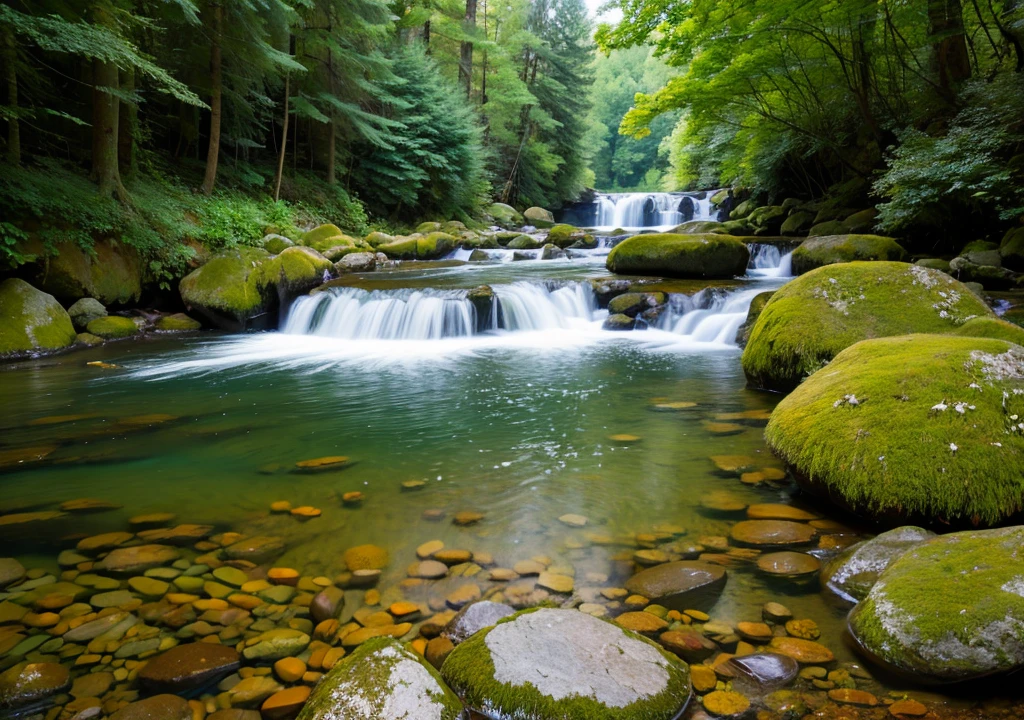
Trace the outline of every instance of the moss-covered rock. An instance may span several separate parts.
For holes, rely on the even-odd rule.
[[[1013,270],[1020,272],[1024,272],[1024,226],[1010,229],[1004,236],[999,246],[999,252],[1001,256],[1003,265]]]
[[[100,345],[104,343],[103,339],[97,336],[87,332],[81,332],[76,337],[76,343],[85,346],[91,346]]]
[[[321,252],[335,245],[342,244],[342,240],[347,239],[351,239],[336,226],[332,224],[323,224],[305,233],[302,237],[300,243],[304,246],[311,247]]]
[[[730,197],[730,193],[729,189],[722,189],[712,195],[710,199],[710,204],[715,207],[719,207]]]
[[[552,213],[544,208],[536,207],[531,207],[524,211],[523,215],[526,222],[531,225],[538,228],[551,228],[555,223],[554,218]]]
[[[490,717],[511,717],[520,720],[594,720],[669,720],[676,717],[688,702],[691,693],[688,668],[682,661],[637,635],[578,611],[545,608],[525,611],[499,621],[493,628],[482,630],[457,646],[444,662],[441,673],[452,689],[474,710]]]
[[[617,331],[623,331],[634,330],[636,323],[635,318],[622,313],[613,313],[608,316],[602,326],[604,330]]]
[[[849,215],[843,221],[847,233],[857,234],[870,233],[874,230],[878,212],[875,208],[869,208]]]
[[[522,224],[524,219],[522,215],[511,206],[503,203],[493,203],[488,207],[487,212],[494,220],[498,225],[507,227],[515,225]]]
[[[63,243],[56,246],[56,255],[48,256],[41,245],[30,244],[25,251],[39,253],[38,275],[33,279],[39,288],[67,304],[83,297],[93,297],[105,305],[123,305],[137,301],[141,295],[143,266],[137,251],[111,240],[100,240],[95,243],[90,254],[74,243]]]
[[[609,314],[623,314],[634,318],[641,313],[665,304],[667,300],[666,295],[660,291],[652,293],[626,293],[613,298],[608,304]]]
[[[1024,422],[1024,348],[1001,340],[943,335],[911,335],[862,341],[838,354],[828,367],[812,375],[775,408],[764,433],[771,450],[792,466],[799,483],[809,491],[824,495],[855,512],[882,522],[947,523],[955,525],[988,525],[1004,521],[1024,509]]]
[[[729,219],[732,220],[740,220],[749,216],[757,207],[756,202],[752,199],[747,199],[740,203],[730,212]]]
[[[808,230],[808,236],[812,237],[842,235],[847,232],[846,227],[841,221],[835,220],[816,223]]]
[[[382,245],[396,241],[396,237],[379,231],[374,231],[365,236],[365,242],[372,248],[376,248]]]
[[[746,218],[747,224],[755,228],[756,234],[761,235],[778,235],[781,227],[788,213],[780,206],[765,206],[757,208]]]
[[[971,261],[970,257],[978,255],[973,253],[967,256],[961,256],[953,259],[950,264],[950,272],[963,282],[969,282],[978,283],[986,289],[993,290],[1011,289],[1024,285],[1024,274],[1015,272],[1007,268],[995,265],[985,264],[979,264]]]
[[[406,649],[391,638],[375,638],[360,645],[352,654],[338,662],[317,685],[298,716],[298,720],[379,720],[385,718],[412,720],[456,720],[462,716],[463,707],[458,697],[447,688],[436,671],[417,654]]]
[[[797,236],[806,234],[812,226],[814,215],[813,213],[804,211],[798,211],[791,214],[782,224],[780,228],[780,234],[784,236]]]
[[[449,234],[444,232],[432,232],[423,237],[418,239],[416,249],[418,259],[425,260],[439,259],[451,253],[455,248],[457,242],[456,238]]]
[[[749,250],[744,242],[727,235],[707,234],[701,235],[645,234],[628,238],[614,247],[607,258],[607,268],[612,272],[624,274],[654,275],[689,278],[727,278],[744,274],[749,258]]]
[[[269,281],[264,264],[271,256],[263,249],[241,247],[217,254],[206,263],[180,281],[179,290],[184,303],[217,327],[234,331],[248,329],[259,324],[258,319],[276,307],[277,297],[276,290]]]
[[[741,348],[746,347],[750,337],[750,334],[758,318],[763,311],[768,302],[774,295],[776,291],[765,291],[756,295],[751,301],[745,321],[740,327],[737,332],[737,343]]]
[[[727,233],[723,223],[715,221],[687,221],[675,227],[671,232],[674,234],[681,234],[686,235],[716,233]]]
[[[130,318],[115,316],[105,316],[91,321],[87,326],[87,332],[106,340],[112,340],[132,337],[140,333],[139,326]]]
[[[573,243],[568,246],[568,249],[594,249],[598,247],[598,241],[594,235],[590,234],[584,234],[580,237],[577,237]]]
[[[21,357],[41,352],[57,350],[70,346],[76,341],[76,333],[69,315],[54,297],[33,287],[21,279],[11,278],[0,283],[0,358]]]
[[[821,570],[821,586],[845,601],[855,603],[865,598],[885,569],[910,549],[935,536],[931,531],[913,526],[903,526],[880,534],[874,538],[855,544],[827,562]]]
[[[524,234],[520,234],[506,244],[507,248],[516,250],[537,249],[541,248],[543,244],[541,241],[529,235]]]
[[[721,230],[727,234],[742,237],[749,237],[757,234],[757,230],[749,225],[745,220],[731,220],[721,224]]]
[[[914,264],[923,267],[949,273],[950,269],[950,265],[949,261],[938,258],[922,258],[917,260]]]
[[[848,623],[853,636],[870,657],[924,682],[943,683],[973,680],[993,674],[1011,672],[1024,665],[1024,527],[1018,526],[1001,529],[955,533],[933,538],[905,552],[884,571],[864,601],[851,612]]]
[[[442,229],[442,224],[438,222],[425,221],[427,222],[420,223],[416,228],[416,233],[425,234],[441,231]]]
[[[806,239],[794,252],[792,258],[793,273],[799,275],[826,265],[859,261],[903,261],[906,257],[906,251],[892,238],[870,235],[832,235]]]
[[[563,249],[568,247],[584,236],[584,232],[571,225],[565,224],[556,224],[550,230],[546,241]]]
[[[277,256],[264,262],[264,281],[275,286],[282,299],[291,298],[305,293],[324,282],[326,273],[330,272],[333,268],[331,261],[309,247],[295,247],[286,249]]]
[[[288,247],[292,247],[296,244],[292,240],[282,235],[272,233],[264,236],[262,243],[263,248],[272,254],[278,254]]]
[[[76,330],[83,331],[90,321],[108,314],[106,308],[96,299],[89,297],[79,299],[68,308],[68,313]]]
[[[827,363],[843,349],[863,339],[914,333],[943,333],[955,331],[972,318],[992,316],[988,307],[962,284],[942,272],[902,263],[884,262],[855,262],[818,268],[786,284],[768,302],[754,326],[742,358],[743,368],[752,386],[773,390],[787,390]]]
[[[993,316],[984,316],[975,318],[967,322],[956,331],[957,335],[965,336],[990,338],[1003,340],[1024,346],[1024,329],[1014,324]]]
[[[164,332],[183,332],[199,330],[202,327],[200,322],[183,313],[176,313],[174,314],[161,316],[155,323],[156,330]]]
[[[549,243],[542,246],[541,259],[545,260],[563,259],[567,257],[566,252],[554,244]]]

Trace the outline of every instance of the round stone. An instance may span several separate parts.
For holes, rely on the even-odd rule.
[[[193,716],[192,709],[186,700],[176,695],[170,694],[162,694],[146,698],[129,704],[109,716],[111,720],[152,720],[156,718],[163,720],[191,720]]]
[[[288,657],[277,660],[273,665],[274,673],[282,682],[291,684],[299,681],[307,670],[307,665],[300,659],[293,657]]]
[[[137,593],[147,598],[154,599],[163,597],[169,590],[171,586],[168,582],[144,576],[138,576],[129,579],[128,584],[131,589]]]
[[[368,570],[379,570],[385,568],[389,562],[389,554],[385,549],[375,545],[366,544],[348,549],[343,556],[349,571]]]
[[[739,717],[750,708],[750,701],[743,695],[737,692],[720,690],[708,693],[702,699],[705,710],[717,717]]]
[[[77,549],[84,552],[98,552],[114,548],[123,545],[134,537],[134,534],[129,532],[112,532],[83,538],[77,545]]]
[[[23,579],[26,574],[26,570],[19,561],[14,558],[0,558],[0,589],[4,588]]]
[[[473,553],[467,550],[459,549],[443,549],[433,553],[433,559],[449,566],[452,566],[470,562],[473,557]]]
[[[807,544],[813,541],[817,535],[817,531],[812,527],[805,524],[782,520],[749,520],[736,523],[731,532],[731,538],[736,542],[742,545],[753,546],[786,546]]]
[[[790,636],[807,640],[817,640],[820,636],[820,631],[816,622],[810,619],[794,619],[785,622],[785,629]]]
[[[716,491],[702,496],[700,500],[701,507],[707,510],[718,513],[736,513],[744,511],[748,507],[747,503],[740,498],[733,494],[725,491]]]
[[[276,692],[264,701],[261,707],[261,715],[268,720],[278,720],[295,716],[310,697],[311,689],[305,686],[297,686]]]
[[[410,577],[414,578],[429,579],[437,579],[445,577],[448,572],[448,567],[443,563],[433,560],[426,560],[412,565],[408,573]]]
[[[273,501],[270,506],[270,513],[281,514],[290,513],[292,509],[292,503],[286,500]]]
[[[439,540],[434,540],[421,544],[416,550],[417,557],[423,560],[429,559],[436,553],[444,548],[445,544]]]
[[[627,612],[622,614],[615,618],[615,622],[622,627],[628,630],[642,634],[654,634],[663,631],[668,627],[668,623],[663,619],[654,614],[649,612],[640,611],[638,612]]]
[[[775,623],[784,622],[792,618],[792,611],[785,606],[777,602],[767,602],[762,609],[762,616],[766,621]]]
[[[475,584],[470,583],[462,586],[448,594],[445,599],[448,606],[454,609],[459,609],[467,604],[478,600],[481,596],[481,589]]]
[[[758,462],[757,458],[748,456],[732,455],[716,455],[709,458],[719,472],[725,475],[732,476],[736,476],[744,472],[751,470],[757,466]]]
[[[745,431],[746,428],[742,425],[732,423],[714,422],[705,422],[704,427],[709,434],[717,436],[729,436],[739,434]]]
[[[296,462],[293,472],[310,473],[328,472],[342,469],[346,467],[350,464],[350,458],[346,456],[325,456]]]
[[[484,514],[476,511],[461,511],[456,513],[453,519],[453,523],[458,526],[466,526],[473,525],[483,520]]]
[[[269,561],[279,556],[285,549],[285,544],[283,538],[271,536],[256,536],[239,540],[227,546],[224,551],[229,560],[246,560],[258,564]]]
[[[787,686],[798,676],[799,664],[791,658],[777,653],[765,652],[756,652],[748,655],[733,657],[715,667],[718,675],[731,681],[734,688],[756,695],[763,695]]]
[[[0,674],[0,711],[16,709],[64,691],[71,687],[70,671],[66,667],[56,663],[42,662],[17,664]]]
[[[656,412],[678,412],[688,410],[697,407],[697,403],[689,401],[676,401],[674,402],[663,402],[655,403],[650,406],[650,409]]]
[[[910,699],[904,699],[895,702],[889,706],[889,712],[892,716],[897,718],[914,717],[920,717],[928,714],[928,708],[922,703],[916,700]]]
[[[641,441],[641,437],[636,435],[628,434],[615,434],[608,436],[608,439],[611,443],[621,445],[629,445],[637,443]]]
[[[401,487],[403,491],[413,491],[421,489],[427,485],[426,481],[422,480],[409,480],[401,482]]]
[[[458,645],[482,629],[495,625],[500,620],[514,613],[514,609],[506,604],[483,600],[466,606],[456,614],[442,630],[442,635],[450,640],[454,645]]]
[[[804,553],[789,551],[764,554],[758,558],[757,563],[758,569],[770,575],[784,577],[797,578],[812,575],[820,570],[820,561],[814,556]]]
[[[726,570],[720,566],[698,561],[678,561],[658,565],[640,572],[626,582],[625,587],[629,593],[639,595],[668,608],[682,611],[690,607],[700,606],[701,602],[717,596],[726,579]]]
[[[365,497],[364,493],[357,491],[351,491],[343,493],[342,497],[342,501],[345,506],[355,506],[359,505],[364,501]]]
[[[747,508],[747,515],[749,519],[774,520],[809,521],[819,518],[817,514],[788,505],[776,503],[753,504]]]
[[[133,529],[140,530],[164,526],[174,521],[176,517],[175,514],[167,512],[152,513],[137,515],[130,518],[128,522]]]
[[[475,635],[455,648],[442,665],[442,673],[449,686],[474,710],[495,717],[512,717],[529,720],[557,717],[563,720],[584,720],[598,716],[607,720],[642,717],[646,720],[669,720],[679,714],[690,698],[690,685],[686,665],[651,643],[629,635],[612,624],[577,611],[546,608],[524,612]]]
[[[299,519],[309,519],[321,516],[322,512],[320,509],[312,506],[300,506],[290,510],[291,515]]]
[[[771,640],[773,633],[771,628],[766,624],[762,622],[754,622],[742,621],[736,624],[736,633],[745,640],[752,643],[765,643]]]
[[[239,668],[241,659],[239,653],[232,647],[218,644],[201,642],[193,642],[176,646],[159,655],[148,660],[139,672],[138,679],[143,686],[155,692],[181,693],[202,688],[215,682]]]
[[[769,644],[773,651],[791,658],[802,664],[824,664],[834,660],[834,654],[826,647],[816,642],[792,637],[774,637]]]
[[[583,527],[587,524],[588,520],[585,516],[574,514],[566,514],[559,517],[558,520],[564,524],[573,527]]]
[[[873,707],[878,705],[878,699],[872,694],[862,690],[843,688],[839,688],[828,691],[828,695],[831,700],[840,704],[847,704],[865,707]]]
[[[538,576],[537,586],[555,593],[566,594],[572,593],[574,588],[574,580],[571,576],[550,572],[543,572]]]

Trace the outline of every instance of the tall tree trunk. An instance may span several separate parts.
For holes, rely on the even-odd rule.
[[[119,168],[121,175],[130,177],[135,169],[135,135],[137,123],[138,111],[137,105],[133,103],[121,102],[119,106],[118,139],[118,156]],[[133,67],[120,74],[121,84],[121,89],[128,93],[133,93],[135,89],[135,75]]]
[[[327,168],[327,183],[333,186],[336,182],[336,114],[332,105],[330,112],[330,119],[328,131]],[[330,49],[328,52],[328,62],[329,84],[330,90],[333,96],[335,93],[335,78],[333,70],[333,58]]]
[[[963,20],[961,0],[928,0],[929,31],[932,43],[932,69],[941,92],[947,101],[953,102],[958,88],[964,81],[970,78],[972,73]]]
[[[464,86],[467,99],[471,98],[472,79],[473,43],[469,41],[463,41],[460,48],[459,79]],[[475,31],[476,23],[477,0],[466,0],[463,32],[470,36]]]
[[[213,7],[213,33],[210,60],[211,94],[211,106],[209,141],[204,180],[201,188],[203,193],[207,195],[212,193],[216,179],[220,145],[222,110],[222,56],[223,6],[216,3]]]
[[[20,165],[21,159],[20,130],[20,123],[17,117],[18,107],[18,83],[16,63],[17,59],[17,48],[13,32],[9,29],[4,29],[2,38],[3,42],[3,59],[4,63],[8,105],[14,114],[8,119],[8,133],[6,153],[7,162],[15,166]]]
[[[284,91],[284,114],[283,121],[282,140],[275,179],[274,198],[275,202],[279,200],[287,143],[287,139],[289,124],[289,104],[290,82],[290,73],[286,75]]]
[[[107,197],[113,196],[126,201],[127,195],[120,180],[118,157],[119,102],[117,97],[110,92],[99,88],[106,88],[117,91],[119,87],[118,69],[116,65],[98,60],[93,60],[92,120],[92,177],[99,187],[100,194]]]
[[[480,104],[483,105],[488,102],[487,93],[487,77],[488,55],[486,44],[483,53],[481,72],[481,97]],[[488,40],[487,4],[485,0],[483,8],[484,39]],[[497,43],[497,28],[496,26],[495,41]]]
[[[429,19],[423,24],[423,42],[426,48],[426,51],[429,55],[430,49],[430,38],[431,24]]]

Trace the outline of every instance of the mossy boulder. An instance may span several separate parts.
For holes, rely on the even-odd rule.
[[[875,224],[878,216],[878,211],[874,208],[870,208],[851,214],[844,219],[843,223],[846,228],[846,232],[856,234],[872,232],[875,228]]]
[[[756,202],[752,199],[747,199],[740,203],[730,212],[729,219],[732,220],[740,220],[749,216],[757,207]]]
[[[143,264],[137,251],[111,240],[100,240],[94,243],[91,253],[72,243],[61,243],[55,249],[56,255],[49,256],[39,243],[30,243],[25,251],[39,254],[39,269],[34,281],[39,288],[67,304],[84,297],[95,298],[105,305],[123,305],[136,302],[142,293]]]
[[[396,237],[379,231],[373,231],[366,236],[364,240],[371,248],[376,248],[382,245],[396,241]]]
[[[276,307],[277,297],[276,289],[270,284],[264,264],[271,256],[264,249],[241,247],[214,255],[209,261],[182,279],[178,287],[185,305],[221,329],[236,331],[263,325],[259,320]]]
[[[425,234],[433,232],[437,232],[442,230],[442,224],[438,222],[427,221],[419,224],[416,228],[416,233]]]
[[[83,331],[90,321],[108,315],[107,311],[103,304],[93,298],[89,297],[79,299],[68,308],[68,313],[76,330]]]
[[[794,252],[792,258],[793,273],[800,275],[822,266],[857,261],[903,261],[907,255],[905,250],[891,238],[872,235],[832,235],[806,239]]]
[[[287,248],[295,246],[295,243],[290,239],[282,235],[271,233],[263,237],[262,244],[263,248],[272,254],[278,254]]]
[[[687,221],[675,227],[671,232],[674,234],[681,234],[686,235],[716,233],[727,233],[723,223],[715,221]]]
[[[971,257],[985,256],[983,253],[970,253],[967,257],[963,255],[953,259],[950,263],[950,272],[963,282],[977,283],[990,290],[999,290],[1016,288],[1024,284],[1024,274],[1018,273],[999,265],[983,264],[972,262]]]
[[[917,260],[914,264],[920,266],[948,273],[950,270],[950,265],[949,261],[938,258],[922,258]]]
[[[827,562],[821,570],[821,586],[847,602],[856,603],[865,598],[884,570],[907,551],[935,536],[934,532],[915,526],[903,526],[880,534],[874,538],[855,544]]]
[[[922,682],[941,684],[974,680],[991,675],[1019,670],[1024,664],[1024,528],[1018,526],[999,529],[962,532],[936,537],[908,550],[883,572],[865,599],[851,613],[847,624],[855,640],[872,659]]]
[[[550,229],[547,239],[547,242],[555,245],[563,249],[568,247],[578,240],[583,238],[585,234],[584,232],[571,225],[565,224],[557,224]]]
[[[640,234],[627,239],[615,246],[609,254],[606,262],[608,270],[621,274],[653,275],[688,278],[728,278],[744,274],[749,258],[749,249],[741,240],[727,235],[708,234],[698,235],[669,234]]]
[[[506,244],[507,248],[516,250],[537,249],[541,248],[543,244],[541,241],[529,235],[524,234],[520,234]]]
[[[985,316],[972,319],[956,330],[957,335],[965,336],[990,338],[1003,340],[1024,346],[1024,329],[1005,320],[992,316]]]
[[[544,608],[524,611],[501,620],[493,627],[479,632],[457,646],[443,663],[442,676],[471,709],[491,717],[516,718],[520,720],[593,720],[670,720],[678,716],[687,704],[691,693],[688,668],[683,662],[651,642],[616,625],[575,610]]]
[[[423,260],[428,260],[439,259],[451,253],[455,248],[457,241],[455,237],[450,234],[443,232],[432,232],[417,240],[417,258]]]
[[[602,326],[604,330],[615,331],[623,331],[634,330],[636,323],[635,318],[622,313],[613,313],[608,316]]]
[[[903,263],[887,262],[854,262],[818,268],[787,283],[767,303],[754,325],[742,358],[743,369],[752,386],[773,390],[788,390],[830,361],[839,352],[860,340],[913,333],[952,333],[974,317],[993,316],[984,302],[958,281],[941,272]]]
[[[88,332],[80,332],[76,337],[76,343],[81,345],[88,346],[102,345],[105,341],[101,338]]]
[[[487,208],[487,213],[499,226],[509,226],[522,224],[524,219],[522,214],[509,205],[502,203],[493,203]]]
[[[87,332],[106,340],[116,340],[136,336],[141,332],[139,326],[130,318],[115,316],[106,316],[92,320],[87,326]]]
[[[650,293],[631,293],[620,295],[612,299],[608,305],[609,314],[624,314],[630,317],[634,318],[641,313],[663,305],[668,301],[665,293],[658,292]]]
[[[22,279],[10,278],[0,283],[0,358],[19,357],[47,351],[58,350],[72,345],[76,340],[76,333],[69,315],[54,297],[33,287]]]
[[[563,259],[567,257],[566,252],[554,244],[548,243],[543,246],[541,250],[541,259],[546,260]]]
[[[338,227],[332,224],[323,224],[307,232],[302,236],[300,244],[314,249],[321,252],[337,245],[348,244],[354,244],[355,240],[341,231]]]
[[[778,235],[781,227],[788,213],[780,206],[763,206],[755,209],[746,219],[747,224],[755,228],[756,234],[761,235]]]
[[[524,211],[523,216],[526,222],[531,225],[538,228],[551,228],[555,223],[554,218],[552,213],[544,208],[536,207],[531,207]]]
[[[814,237],[842,235],[847,233],[847,227],[840,221],[834,220],[814,224],[808,231],[808,237]]]
[[[287,248],[275,257],[264,262],[264,278],[265,282],[275,285],[282,300],[291,299],[298,295],[303,294],[324,282],[326,273],[330,272],[333,266],[330,260],[309,247]]]
[[[1001,256],[1003,265],[1013,270],[1020,272],[1024,272],[1024,225],[1010,230],[1005,234],[999,246],[999,252]]]
[[[174,314],[161,316],[155,323],[156,330],[163,332],[183,332],[200,330],[202,326],[200,322],[183,313],[176,313]]]
[[[737,343],[741,348],[746,346],[749,340],[750,334],[758,318],[763,311],[768,302],[776,292],[774,291],[765,291],[758,294],[751,300],[746,319],[737,331]]]
[[[804,211],[798,211],[791,214],[782,224],[780,228],[780,234],[784,236],[797,236],[806,234],[812,226],[814,215],[813,213]]]
[[[447,688],[436,671],[417,654],[404,648],[392,638],[375,638],[361,644],[356,650],[336,664],[317,685],[298,716],[298,720],[376,720],[387,718],[410,720],[456,720],[462,716],[463,707],[458,697]]]
[[[856,513],[882,523],[989,525],[1006,521],[1024,509],[1024,427],[1024,348],[1001,340],[943,335],[911,335],[862,341],[844,350],[825,368],[808,378],[775,408],[764,434],[770,448],[793,468],[797,481],[807,490],[829,498]]]

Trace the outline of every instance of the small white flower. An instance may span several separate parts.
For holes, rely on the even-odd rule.
[[[971,389],[976,389],[980,391],[981,391],[982,388],[976,383],[972,382],[968,387]]]
[[[958,449],[958,446],[954,443],[950,443],[950,450],[954,453],[956,453]]]
[[[884,462],[885,458],[885,457],[883,454],[881,457],[880,455],[878,459],[879,461],[880,462]]]
[[[992,442],[991,445],[995,447],[1002,447],[1002,444],[998,442]]]
[[[938,404],[934,405],[931,409],[933,411],[941,412],[946,410],[948,406],[946,405],[944,400]]]

